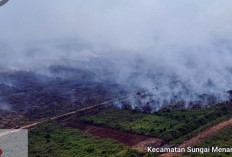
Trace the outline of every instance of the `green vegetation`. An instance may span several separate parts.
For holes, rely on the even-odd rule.
[[[140,113],[134,110],[128,110],[106,109],[94,115],[89,115],[81,116],[79,119],[86,122],[109,127],[137,133],[155,137],[158,137],[166,140],[173,144],[179,143],[188,138],[196,134],[204,129],[230,117],[232,114],[232,106],[220,104],[210,108],[202,110],[179,110],[179,111],[167,109],[153,114],[148,114]],[[128,148],[114,141],[102,139],[93,136],[87,135],[75,129],[72,129],[52,121],[48,123],[42,124],[35,129],[29,132],[29,157],[51,157],[55,156],[64,157],[109,157],[147,157],[158,156],[155,154],[142,154]],[[216,146],[221,147],[232,147],[232,129],[222,133],[208,141],[200,147]],[[188,153],[184,156],[200,156],[200,154]],[[201,156],[215,156],[215,153],[206,153]],[[226,153],[220,153],[220,156],[226,156]],[[70,120],[75,117],[67,118]]]
[[[201,131],[206,128],[215,124],[227,118],[232,115],[232,109],[231,105],[220,104],[213,107],[207,109],[199,110],[171,110],[167,109],[153,114],[148,114],[138,113],[134,111],[110,109],[106,110],[95,115],[89,116],[81,116],[80,120],[98,125],[114,128],[150,136],[161,138],[171,142],[173,144],[177,144]]]
[[[225,131],[210,139],[200,146],[197,147],[202,148],[200,147],[204,148],[212,147],[227,148],[232,148],[232,129],[228,129],[230,130]],[[231,156],[231,153],[219,153],[212,152],[208,153],[201,154],[197,153],[187,153],[183,155],[186,157],[193,157],[197,156],[204,157],[214,157],[218,156],[222,157],[227,156]]]
[[[183,136],[181,136],[181,137],[174,140],[169,143],[173,144],[178,144],[182,142],[186,139],[188,139],[200,132],[211,126],[215,125],[224,120],[228,119],[228,118],[232,116],[230,115],[226,115],[224,116],[223,116],[214,120],[213,120],[205,125],[201,126],[195,130]]]
[[[55,122],[51,122],[45,124],[39,125],[36,129],[29,132],[29,157],[110,157],[143,157],[141,156],[147,157],[156,156],[154,153],[153,155],[149,154],[145,155],[137,152],[119,144],[113,141],[101,139],[83,133],[75,129],[71,129],[60,125]]]
[[[138,113],[134,113],[130,111],[122,110],[111,109],[109,110],[104,111],[106,112],[101,112],[95,116],[89,116],[81,117],[80,119],[86,122],[92,123],[109,127],[117,129],[122,129],[127,131],[131,131],[137,133],[148,135],[157,136],[165,130],[165,129],[173,127],[179,123],[175,120],[169,119],[164,117],[153,115]]]

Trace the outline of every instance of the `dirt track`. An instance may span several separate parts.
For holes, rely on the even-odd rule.
[[[132,92],[126,95],[118,97],[117,98],[106,101],[99,104],[92,105],[84,108],[80,109],[74,111],[59,115],[49,118],[40,120],[40,121],[35,122],[31,124],[26,125],[19,128],[20,129],[27,129],[32,128],[38,125],[48,121],[51,120],[56,120],[60,118],[66,117],[72,115],[73,115],[79,112],[88,110],[101,106],[106,105],[116,100],[118,100],[126,98],[132,95],[134,95],[138,93],[139,92],[141,91],[136,91],[138,92]]]
[[[179,148],[194,147],[198,146],[202,144],[209,139],[217,134],[226,130],[232,128],[232,118],[230,118],[230,119],[220,123],[207,129],[206,130],[201,132],[192,138],[183,142],[182,144],[178,146]],[[183,153],[167,153],[160,156],[165,157],[170,157],[179,156]]]
[[[114,140],[120,143],[129,147],[137,150],[141,152],[146,152],[148,146],[157,147],[161,147],[165,142],[164,140],[156,138],[153,138],[141,135],[131,133],[120,130],[119,130],[108,128],[92,125],[80,122],[76,120],[77,121],[70,121],[65,124],[66,125],[73,128],[76,128],[88,134],[96,136],[101,138]]]

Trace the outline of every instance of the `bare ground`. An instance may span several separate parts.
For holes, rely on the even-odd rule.
[[[114,140],[120,143],[133,149],[135,149],[141,152],[146,152],[148,146],[157,147],[161,147],[164,143],[165,145],[165,141],[161,139],[149,137],[142,135],[126,132],[125,131],[108,128],[88,124],[77,121],[68,121],[70,122],[66,122],[66,125],[73,128],[76,128],[88,134],[92,135],[105,139],[109,139]]]
[[[205,130],[199,133],[195,136],[192,138],[183,142],[183,143],[178,146],[179,148],[194,147],[198,146],[202,144],[209,139],[217,134],[226,130],[232,128],[232,118],[230,118],[230,119],[220,123]],[[178,156],[182,155],[182,153],[168,153],[160,155],[163,157],[171,157]]]

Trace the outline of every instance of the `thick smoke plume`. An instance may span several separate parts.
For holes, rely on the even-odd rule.
[[[115,1],[101,0],[96,1],[86,0],[74,0],[64,1],[60,0],[38,1],[25,0],[15,1],[12,0],[4,6],[0,8],[0,65],[2,70],[7,69],[33,71],[42,74],[52,76],[56,75],[50,70],[55,66],[61,66],[84,70],[95,74],[94,79],[101,81],[112,81],[127,86],[149,89],[154,94],[159,105],[167,101],[171,103],[175,97],[177,101],[184,101],[190,103],[193,101],[199,101],[204,94],[212,95],[217,103],[226,99],[226,92],[232,88],[232,1],[224,0],[206,0],[202,1],[198,0],[145,0],[119,0]],[[66,77],[71,75],[64,74],[59,77]]]

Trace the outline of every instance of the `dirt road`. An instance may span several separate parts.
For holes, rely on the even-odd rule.
[[[203,131],[197,134],[197,135],[190,139],[185,141],[177,147],[180,147],[178,148],[194,147],[198,146],[202,144],[209,139],[217,134],[222,132],[228,129],[232,128],[232,118],[229,118],[231,119],[222,122]],[[165,157],[170,157],[179,156],[183,153],[167,153],[160,156]]]
[[[35,122],[31,124],[20,127],[19,129],[27,129],[37,126],[39,124],[41,124],[50,120],[57,120],[57,119],[72,115],[79,112],[95,108],[96,107],[97,107],[101,106],[106,105],[114,101],[126,98],[133,95],[137,94],[139,91],[135,92],[132,92],[126,95],[113,99],[109,100],[99,104],[93,105],[80,109],[70,112],[56,116],[49,118],[41,120],[37,122]]]

